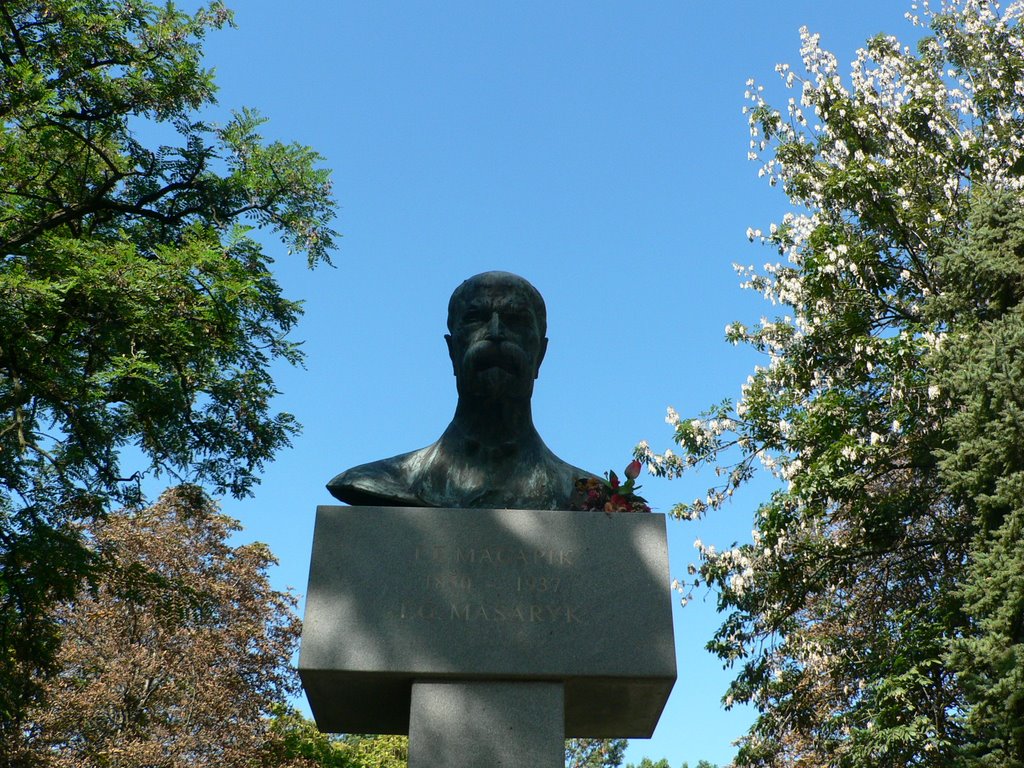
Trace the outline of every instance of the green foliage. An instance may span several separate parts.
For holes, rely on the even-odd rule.
[[[313,721],[306,718],[292,708],[281,706],[275,712],[271,724],[271,731],[274,735],[283,762],[290,760],[306,768],[406,768],[408,761],[408,737],[396,735],[361,735],[355,734],[333,735],[320,732]]]
[[[740,766],[983,766],[1022,765],[1022,637],[1021,450],[1024,440],[1018,383],[1024,375],[1020,302],[1024,251],[1020,159],[1024,153],[1024,4],[953,0],[911,19],[930,28],[914,52],[891,37],[877,36],[856,57],[846,86],[835,58],[802,29],[803,73],[779,66],[785,85],[801,89],[785,110],[773,109],[752,82],[748,93],[753,157],[768,153],[760,173],[785,190],[794,209],[766,233],[750,229],[749,237],[777,249],[780,261],[738,271],[785,314],[749,328],[737,322],[727,329],[728,341],[749,344],[768,358],[749,378],[737,403],[725,402],[690,420],[669,411],[681,455],[637,449],[655,473],[671,475],[709,464],[721,480],[705,497],[676,507],[678,516],[696,518],[721,507],[760,465],[777,477],[780,487],[756,512],[752,543],[720,549],[698,542],[701,560],[693,575],[716,590],[724,621],[708,647],[737,672],[723,703],[751,702],[761,713],[736,755]]]
[[[622,765],[625,749],[628,743],[626,739],[595,739],[574,738],[565,740],[565,768],[617,768]]]
[[[379,735],[375,736],[355,735],[347,735],[343,737],[344,744],[350,748],[353,760],[353,764],[359,768],[406,768],[408,761],[408,737],[396,735]]]
[[[393,735],[378,735],[374,736],[350,734],[332,737],[319,733],[313,723],[292,710],[288,710],[275,717],[274,728],[287,736],[288,757],[309,759],[313,765],[325,768],[407,768],[409,754],[408,737]],[[618,768],[622,763],[626,739],[567,739],[565,747],[565,768]]]
[[[173,6],[123,0],[14,0],[3,3],[0,31],[0,569],[0,723],[12,724],[35,689],[34,680],[49,668],[56,642],[44,616],[54,601],[66,599],[96,564],[79,540],[72,523],[101,513],[112,504],[137,503],[139,478],[147,471],[202,483],[219,493],[246,494],[256,481],[259,469],[297,430],[292,416],[272,412],[274,386],[267,369],[276,358],[296,363],[301,355],[285,336],[299,318],[299,305],[284,298],[270,271],[271,259],[249,235],[250,227],[266,227],[312,264],[327,260],[335,234],[328,225],[333,209],[328,173],[310,148],[262,140],[257,113],[244,109],[219,126],[197,120],[196,111],[214,103],[213,73],[201,67],[203,35],[230,22],[230,12],[218,1],[189,15]],[[142,126],[156,122],[177,144],[146,147],[140,140]],[[131,447],[144,459],[136,466],[122,468],[118,452]]]
[[[972,511],[976,531],[971,550],[971,564],[959,591],[969,623],[965,636],[954,643],[950,661],[959,674],[969,706],[966,719],[966,765],[1018,768],[1024,765],[1024,450],[1024,403],[1020,395],[1020,383],[1024,378],[1024,216],[1017,198],[1006,194],[979,196],[968,239],[951,254],[946,270],[951,298],[964,317],[935,361],[945,373],[946,396],[957,405],[946,420],[954,439],[941,455],[941,475],[954,500]]]
[[[353,768],[358,764],[353,761],[352,750],[342,737],[320,732],[314,723],[293,708],[280,703],[274,710],[269,729],[279,752],[278,759],[283,763],[290,761],[301,761],[305,765],[318,768]]]
[[[656,762],[651,761],[650,758],[644,757],[638,765],[632,764],[628,764],[627,768],[670,768],[670,764],[666,758],[662,758]],[[715,764],[702,759],[698,761],[695,768],[718,768]],[[688,762],[683,762],[680,768],[689,768]]]
[[[283,738],[284,754],[287,758],[306,760],[313,766],[320,768],[407,768],[409,754],[409,742],[407,736],[345,734],[338,737],[320,733],[313,722],[291,709],[282,708],[275,715],[271,729]],[[622,765],[623,755],[627,743],[625,739],[567,739],[565,747],[565,768],[617,768]]]

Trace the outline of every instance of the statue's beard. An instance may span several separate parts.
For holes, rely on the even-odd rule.
[[[459,381],[459,393],[488,399],[529,398],[532,393],[534,374],[529,357],[519,346],[508,342],[491,342],[483,341],[472,345],[465,353]]]

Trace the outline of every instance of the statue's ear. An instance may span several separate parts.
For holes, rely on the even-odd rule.
[[[548,344],[548,339],[546,337],[542,339],[537,359],[535,374],[534,379],[538,378],[541,364],[545,356]]]
[[[449,356],[451,360],[453,368],[453,375],[457,375],[455,355],[452,336],[449,334],[445,334],[444,337],[446,344],[448,348]]]

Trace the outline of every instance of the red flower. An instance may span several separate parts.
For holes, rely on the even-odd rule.
[[[634,483],[642,468],[640,460],[634,460],[625,469],[626,482],[620,481],[615,472],[610,470],[606,473],[603,480],[595,477],[581,478],[575,480],[570,501],[570,509],[579,510],[603,510],[609,514],[617,512],[651,512],[644,499],[634,492],[640,488]]]

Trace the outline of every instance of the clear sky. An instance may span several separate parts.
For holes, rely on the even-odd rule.
[[[451,417],[456,393],[442,337],[449,294],[464,278],[489,269],[513,270],[535,283],[548,303],[550,347],[534,398],[535,423],[547,443],[561,458],[599,473],[624,467],[636,442],[647,438],[656,449],[669,446],[666,405],[688,416],[725,397],[735,398],[758,357],[723,341],[725,324],[773,313],[757,296],[741,291],[731,265],[772,261],[772,253],[746,241],[746,227],[765,227],[785,210],[785,199],[756,176],[743,108],[746,79],[764,81],[781,107],[789,93],[776,86],[775,63],[799,61],[798,28],[806,23],[847,64],[864,40],[881,31],[910,37],[903,0],[828,0],[624,2],[567,2],[235,0],[237,28],[212,34],[206,45],[208,60],[217,69],[221,117],[230,108],[253,105],[270,118],[266,135],[313,145],[332,169],[343,237],[332,268],[311,272],[276,244],[278,275],[288,295],[305,300],[306,314],[295,338],[305,340],[306,368],[278,370],[279,407],[297,415],[305,431],[268,469],[253,499],[222,503],[245,527],[243,538],[267,541],[282,563],[272,576],[279,587],[305,588],[315,506],[332,502],[323,484],[343,468],[426,445],[439,436]],[[653,740],[633,740],[626,757],[726,763],[753,714],[719,705],[729,674],[703,647],[717,625],[713,595],[675,609],[679,680]],[[681,576],[695,556],[694,538],[724,546],[749,538],[753,508],[771,486],[763,482],[702,523],[668,522],[673,575]],[[657,511],[702,494],[714,478],[699,477],[669,482],[646,478],[643,491]]]

